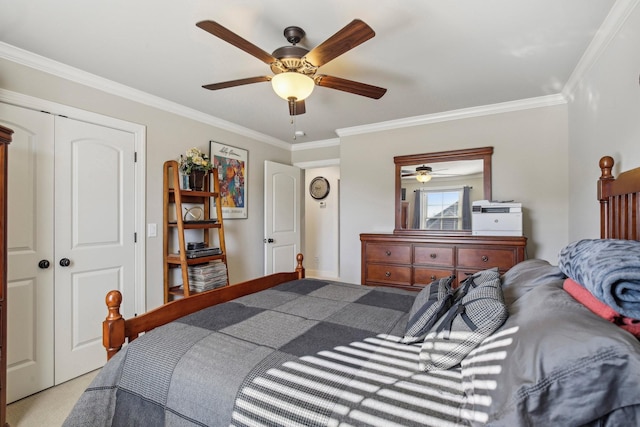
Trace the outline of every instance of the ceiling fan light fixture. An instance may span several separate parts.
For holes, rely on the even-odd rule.
[[[416,176],[417,181],[422,182],[420,183],[425,183],[430,181],[432,177],[428,172],[426,172],[420,171]]]
[[[313,91],[315,84],[313,79],[307,75],[296,72],[285,72],[274,75],[271,80],[273,89],[278,96],[286,100],[293,98],[298,101],[301,101],[307,98]]]

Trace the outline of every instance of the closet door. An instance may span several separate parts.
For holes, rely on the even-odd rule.
[[[101,367],[106,362],[106,354],[102,344],[102,322],[106,314],[104,299],[108,290],[117,289],[125,295],[123,313],[128,318],[135,314],[136,256],[135,247],[135,137],[129,132],[0,103],[0,124],[14,130],[13,140],[9,147],[8,208],[8,288],[7,401],[11,402]]]
[[[54,116],[28,109],[0,103],[0,124],[14,130],[13,141],[9,146],[8,193],[8,285],[7,403],[14,401],[54,385],[54,272],[53,211],[54,189],[53,177],[54,159]]]
[[[134,316],[135,292],[135,190],[134,135],[130,132],[56,116],[55,143],[55,177],[56,189],[55,212],[55,269],[56,273],[55,310],[56,341],[55,346],[55,383],[58,384],[100,367],[106,362],[106,354],[102,342],[102,322],[106,315],[104,299],[108,291],[118,289],[127,297],[123,299],[123,316],[130,317]]]

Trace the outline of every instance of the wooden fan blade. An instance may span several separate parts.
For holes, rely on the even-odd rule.
[[[267,64],[270,64],[276,61],[276,58],[243,38],[214,21],[207,20],[196,23],[196,25],[200,28],[223,40],[244,51],[252,55]]]
[[[289,115],[291,116],[305,114],[306,112],[305,100],[297,101],[293,101],[293,97],[288,103],[289,111]]]
[[[268,81],[272,80],[270,76],[257,76],[259,77],[254,77],[235,80],[205,85],[202,86],[203,88],[211,90],[216,90],[228,88],[243,85],[262,82]]]
[[[379,87],[332,76],[324,75],[317,75],[315,78],[316,85],[326,87],[351,93],[371,98],[378,99],[382,97],[386,93],[387,89]]]
[[[375,32],[365,23],[359,19],[355,19],[328,39],[313,49],[305,55],[305,59],[314,66],[319,67],[325,64],[339,56],[375,36]]]

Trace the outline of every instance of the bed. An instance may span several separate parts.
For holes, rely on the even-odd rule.
[[[122,296],[114,290],[105,297],[109,313],[103,325],[105,346],[109,360],[75,405],[64,426],[266,426],[354,426],[358,425],[505,426],[573,425],[604,426],[640,425],[640,340],[632,333],[638,322],[633,318],[640,302],[640,269],[638,216],[640,212],[640,168],[612,176],[613,158],[605,157],[600,160],[601,176],[597,184],[601,215],[601,238],[570,243],[560,254],[557,266],[539,259],[524,260],[499,277],[500,300],[509,315],[449,369],[419,370],[430,333],[423,341],[407,342],[408,326],[424,306],[424,299],[440,296],[426,292],[436,281],[419,293],[384,287],[372,287],[305,278],[300,254],[295,272],[280,273],[175,301],[143,315],[125,321],[118,311]],[[617,297],[605,308],[618,315],[608,318],[565,288],[569,282],[589,282],[594,276],[612,284],[606,290]],[[592,298],[602,290],[578,283]]]

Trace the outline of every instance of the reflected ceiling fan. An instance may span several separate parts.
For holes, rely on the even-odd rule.
[[[200,28],[250,54],[269,65],[274,75],[259,76],[205,85],[202,87],[211,90],[218,90],[248,84],[271,81],[274,90],[279,96],[288,101],[290,116],[304,114],[306,110],[304,101],[312,92],[315,85],[347,92],[379,100],[385,94],[387,89],[338,77],[316,73],[318,68],[375,36],[375,32],[363,21],[356,19],[319,45],[309,51],[303,47],[296,45],[304,38],[305,32],[299,27],[291,26],[284,29],[284,36],[291,45],[280,47],[270,54],[214,21],[206,20],[195,24]]]
[[[402,170],[402,178],[415,176],[418,181],[422,183],[429,182],[433,176],[444,176],[442,177],[459,176],[456,174],[443,174],[438,172],[446,170],[447,169],[441,169],[437,171],[433,171],[432,167],[424,165],[416,167],[415,172],[406,170]]]

